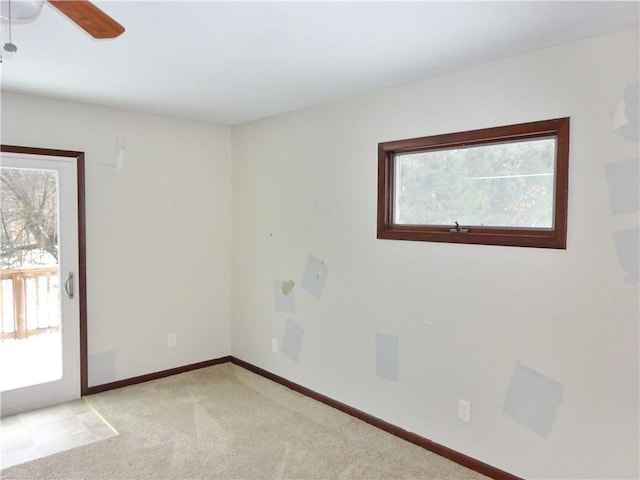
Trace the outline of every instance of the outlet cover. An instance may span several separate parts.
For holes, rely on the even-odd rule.
[[[175,347],[176,345],[176,333],[169,333],[167,339],[167,346],[170,347]]]
[[[463,399],[459,399],[458,418],[463,421],[468,423],[471,422],[471,402]]]
[[[273,353],[277,353],[278,351],[278,343],[277,339],[273,338],[271,341],[271,348]]]

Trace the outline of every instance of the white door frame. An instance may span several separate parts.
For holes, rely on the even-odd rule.
[[[49,161],[56,160],[61,167],[71,172],[69,185],[61,185],[61,189],[75,189],[71,204],[59,207],[74,210],[77,218],[77,238],[67,239],[72,248],[77,251],[77,260],[60,272],[60,278],[62,283],[70,271],[74,272],[74,298],[70,299],[62,292],[61,299],[68,314],[75,319],[70,327],[63,329],[63,350],[68,352],[63,366],[64,376],[61,382],[65,382],[64,394],[41,394],[47,388],[47,384],[37,385],[14,391],[2,392],[2,396],[9,395],[6,406],[0,405],[2,416],[66,401],[86,394],[88,387],[87,362],[86,297],[85,213],[84,200],[84,152],[1,145],[0,150],[10,156],[26,159]],[[15,403],[19,399],[19,405]]]

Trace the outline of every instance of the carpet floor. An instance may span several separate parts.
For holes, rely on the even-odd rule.
[[[90,403],[119,431],[120,435],[5,469],[0,472],[1,479],[328,479],[482,479],[486,477],[369,425],[361,421],[252,373],[238,366],[228,363],[89,396]]]

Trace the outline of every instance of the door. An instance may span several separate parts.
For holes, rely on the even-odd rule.
[[[6,151],[3,145],[0,167],[2,250],[2,285],[0,289],[0,413],[4,416],[79,398],[81,393],[81,351],[80,306],[81,292],[79,288],[79,232],[78,169],[77,158],[50,154],[38,154]]]

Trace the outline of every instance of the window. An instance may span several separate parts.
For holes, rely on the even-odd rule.
[[[569,137],[569,118],[556,119],[382,143],[378,144],[378,214],[377,237],[385,239],[536,247],[566,249]]]

